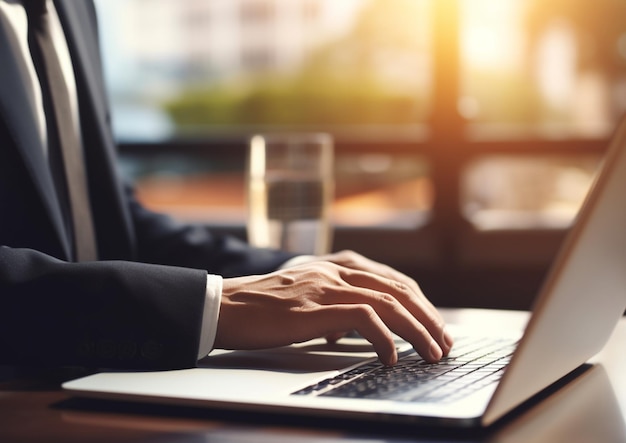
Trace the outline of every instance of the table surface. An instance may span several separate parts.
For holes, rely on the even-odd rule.
[[[0,381],[0,442],[115,442],[222,443],[245,442],[264,443],[301,442],[305,443],[459,441],[490,442],[543,442],[578,441],[609,442],[626,441],[625,411],[626,403],[626,319],[622,319],[605,349],[592,360],[594,364],[567,382],[552,389],[549,395],[545,395],[486,430],[454,430],[325,420],[270,414],[257,414],[194,408],[138,404],[74,398],[59,389],[60,383],[79,374],[59,370],[17,375]],[[490,327],[515,324],[523,327],[528,316],[524,312],[455,309],[441,310],[450,323],[470,321]]]

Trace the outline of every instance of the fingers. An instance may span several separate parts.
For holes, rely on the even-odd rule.
[[[323,282],[326,287],[316,301],[324,305],[343,304],[364,305],[371,306],[386,329],[383,333],[388,334],[392,331],[413,345],[417,352],[426,360],[432,362],[437,361],[451,350],[452,340],[445,334],[444,323],[439,314],[421,292],[415,282],[402,274],[397,274],[402,277],[402,281],[389,278],[368,270],[361,270],[325,262],[320,262],[310,267],[318,270],[319,274],[303,275],[307,279]],[[338,331],[347,330],[345,326]],[[327,285],[332,281],[334,285]],[[331,340],[336,337],[331,335]]]
[[[404,304],[414,317],[428,330],[430,334],[441,348],[444,355],[447,355],[450,351],[453,345],[453,340],[451,336],[446,330],[444,320],[436,309],[426,300],[413,298],[413,299],[404,301]]]
[[[441,347],[445,355],[449,352],[452,345],[451,337],[445,335],[445,323],[440,313],[425,295],[417,283],[409,277],[393,269],[383,265],[379,265],[385,270],[384,276],[392,280],[406,285],[409,290],[404,292],[407,297],[399,300],[416,318],[419,322],[425,326]]]
[[[327,342],[332,344],[335,343],[340,339],[346,336],[348,334],[345,332],[333,332],[326,335],[325,338]]]
[[[334,294],[332,303],[336,305],[365,306],[371,308],[370,315],[357,318],[362,322],[370,322],[368,333],[374,337],[376,332],[372,327],[378,327],[379,340],[383,339],[379,336],[388,336],[393,332],[413,345],[415,349],[426,361],[433,362],[440,360],[444,353],[443,349],[432,336],[426,327],[419,322],[393,295],[372,289],[360,288],[351,288]],[[351,326],[367,338],[361,331],[366,325],[362,323]],[[381,361],[385,361],[381,355]]]
[[[348,304],[344,305],[334,305],[324,306],[314,312],[315,318],[313,320],[318,324],[323,325],[331,331],[342,330],[346,328],[354,329],[363,337],[371,343],[381,362],[386,365],[391,366],[397,363],[398,357],[393,336],[382,320],[377,314],[372,306],[365,304]],[[327,335],[334,335],[333,331]]]
[[[342,251],[323,258],[338,263],[347,268],[354,270],[361,270],[388,279],[386,286],[396,286],[399,291],[396,295],[398,299],[421,324],[425,326],[428,331],[442,350],[443,355],[447,355],[453,346],[453,340],[451,336],[445,329],[445,323],[439,312],[427,298],[414,280],[402,273],[388,266],[378,263],[352,251]],[[386,292],[384,285],[376,289]],[[361,285],[366,287],[370,282]],[[360,282],[352,282],[358,286]]]

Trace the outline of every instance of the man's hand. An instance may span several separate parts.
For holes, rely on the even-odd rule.
[[[421,356],[432,363],[448,353],[452,345],[451,337],[445,332],[443,320],[412,279],[388,267],[372,261],[352,252],[343,252],[322,257],[319,260],[268,274],[224,279],[220,314],[215,347],[227,349],[256,349],[286,345],[320,337],[339,337],[345,331],[355,330],[372,343],[383,364],[392,365],[398,361],[392,332],[410,342]]]
[[[353,251],[346,250],[340,252],[319,256],[319,260],[329,261],[352,269],[365,271],[397,281],[407,285],[412,291],[413,299],[408,301],[405,305],[409,310],[428,330],[440,346],[444,355],[447,355],[453,344],[453,339],[445,330],[444,320],[440,314],[424,294],[416,281],[404,274],[388,266],[367,258]],[[339,338],[341,335],[327,337],[330,339]]]

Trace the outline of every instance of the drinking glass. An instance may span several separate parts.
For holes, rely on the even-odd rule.
[[[248,217],[247,229],[249,244],[258,247],[280,249],[294,253],[319,255],[327,253],[331,250],[332,235],[330,212],[334,191],[333,154],[333,139],[329,134],[319,133],[296,133],[294,134],[278,134],[256,135],[250,139],[247,177]]]

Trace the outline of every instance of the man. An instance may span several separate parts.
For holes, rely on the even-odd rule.
[[[155,369],[192,367],[213,348],[246,349],[284,345],[322,336],[335,341],[346,331],[355,329],[372,343],[382,362],[392,365],[397,359],[391,332],[406,338],[429,361],[439,360],[453,345],[441,318],[414,281],[399,272],[349,251],[307,260],[284,253],[250,248],[233,238],[216,236],[202,227],[178,224],[169,218],[146,210],[121,182],[115,169],[115,150],[98,49],[95,8],[89,0],[0,0],[0,363]],[[44,29],[50,29],[53,55],[64,83],[62,95],[70,106],[59,111],[59,89],[46,73],[51,70],[48,52],[38,46]],[[71,155],[63,151],[68,131],[80,148]],[[78,158],[79,172],[67,168]],[[39,15],[45,16],[45,26],[38,23]],[[69,123],[69,131],[63,130],[62,120]],[[84,204],[76,204],[82,191]]]

